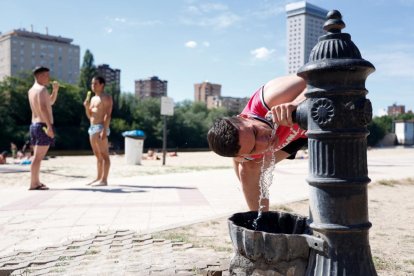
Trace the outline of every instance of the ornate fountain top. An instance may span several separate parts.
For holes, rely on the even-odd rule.
[[[342,19],[342,16],[340,12],[336,10],[331,10],[333,11],[328,12],[327,16],[328,20],[325,23],[323,27],[324,30],[330,33],[340,33],[342,29],[346,26]]]
[[[351,40],[351,36],[346,33],[341,33],[341,30],[346,26],[342,19],[342,16],[340,12],[336,10],[331,10],[327,15],[327,20],[323,27],[327,33],[319,38],[319,41],[314,48],[313,48],[309,57],[309,62],[326,59],[362,59],[361,55],[358,49],[355,44]]]

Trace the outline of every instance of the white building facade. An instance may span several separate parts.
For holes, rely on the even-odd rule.
[[[55,36],[19,29],[0,35],[0,82],[7,76],[16,76],[22,72],[31,72],[34,67],[39,66],[49,67],[52,78],[75,85],[79,81],[80,67],[80,47],[76,45],[71,44],[72,39],[59,36]]]
[[[398,143],[402,145],[413,145],[414,143],[414,121],[396,121],[395,124],[395,133],[397,137]]]
[[[288,74],[295,74],[300,67],[307,63],[310,53],[313,48],[317,43],[320,36],[324,34],[323,27],[328,11],[324,9],[311,4],[305,1],[291,3],[286,5],[287,25],[287,70]]]

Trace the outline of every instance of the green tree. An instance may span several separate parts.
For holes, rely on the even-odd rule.
[[[367,127],[370,133],[367,138],[367,142],[369,146],[373,147],[377,145],[380,140],[387,134],[392,132],[393,124],[393,118],[389,116],[385,115],[385,116],[378,117],[374,117],[370,124]]]
[[[105,91],[112,96],[113,100],[113,105],[112,116],[115,117],[119,117],[120,115],[120,106],[121,94],[119,89],[116,85],[115,83],[107,83],[107,84],[105,87]]]
[[[0,85],[0,129],[1,133],[0,138],[0,151],[8,149],[9,145],[12,141],[16,142],[13,137],[14,122],[9,113],[9,109],[10,95],[6,89],[3,81]]]
[[[163,130],[162,119],[160,113],[160,99],[154,98],[150,98],[138,101],[136,106],[132,112],[132,120],[131,129],[139,129],[144,131],[146,136],[144,143],[145,147],[153,147],[158,148],[162,147],[162,128]]]
[[[94,64],[94,58],[92,53],[87,49],[84,54],[83,61],[80,72],[79,87],[83,93],[82,96],[85,97],[88,90],[90,90],[90,84],[93,77],[95,76],[96,72],[96,67]]]
[[[214,120],[220,117],[228,116],[228,111],[222,108],[212,109],[209,110],[204,103],[185,101],[181,103],[178,103],[173,116],[169,125],[169,132],[168,147],[185,148],[207,148],[208,144],[206,138],[208,130],[211,126]]]
[[[59,88],[59,92],[57,100],[53,106],[54,122],[56,129],[56,144],[54,149],[71,150],[86,149],[90,149],[89,138],[87,132],[88,125],[85,123],[87,119],[84,110],[83,103],[83,99],[81,96],[80,88],[66,83],[65,82],[64,87]]]
[[[18,77],[7,77],[0,85],[0,98],[1,102],[0,107],[1,112],[5,114],[1,116],[0,123],[1,133],[0,144],[2,148],[8,148],[11,141],[21,147],[28,138],[28,130],[31,120],[31,111],[27,96],[27,92],[33,84],[33,76],[27,72]]]
[[[81,98],[84,99],[86,98],[87,92],[91,89],[90,86],[92,78],[95,76],[96,72],[96,67],[94,64],[94,58],[92,53],[87,49],[84,54],[83,61],[80,72],[79,86]],[[88,126],[89,124],[88,120],[87,120],[86,116],[83,116],[81,120],[81,127],[84,128]]]
[[[413,120],[414,118],[414,113],[406,113],[398,115],[396,119],[399,120],[405,120],[403,121],[409,120]]]

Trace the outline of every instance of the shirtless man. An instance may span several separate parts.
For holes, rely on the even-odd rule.
[[[50,83],[49,69],[45,67],[36,67],[33,71],[35,82],[28,92],[28,96],[32,114],[32,118],[30,128],[30,141],[34,148],[34,154],[31,166],[31,181],[29,190],[48,190],[49,188],[41,182],[39,177],[41,161],[43,160],[50,146],[54,144],[54,139],[55,135],[53,125],[53,121],[52,106],[55,102],[57,98],[59,88],[59,84],[55,81],[53,84],[52,94],[49,94],[46,87]]]
[[[300,129],[298,125],[293,122],[292,113],[300,103],[305,100],[306,84],[305,80],[295,75],[278,77],[270,81],[256,91],[250,99],[243,111],[238,116],[222,118],[216,121],[208,133],[208,141],[211,149],[219,155],[233,158],[233,163],[236,174],[241,184],[245,199],[250,210],[258,210],[260,206],[264,206],[263,211],[268,211],[269,205],[269,199],[265,198],[259,202],[260,194],[260,179],[263,156],[270,148],[274,148],[275,161],[279,162],[287,158],[292,160],[298,150],[308,143],[305,130]],[[275,135],[271,135],[276,124],[278,126]],[[272,120],[268,119],[269,114]]]
[[[90,143],[97,160],[97,178],[86,185],[99,186],[105,186],[109,184],[107,180],[110,168],[110,164],[108,138],[110,131],[109,127],[110,123],[113,104],[112,96],[104,92],[105,80],[103,77],[94,77],[91,82],[91,88],[95,95],[89,101],[88,97],[84,102],[85,112],[90,121],[90,126],[88,130]]]

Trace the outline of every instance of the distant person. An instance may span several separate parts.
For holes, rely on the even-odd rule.
[[[17,157],[17,148],[16,144],[12,142],[11,144],[10,142],[10,148],[13,160],[14,159]]]
[[[34,154],[30,168],[31,172],[31,180],[29,190],[47,190],[49,189],[45,184],[41,183],[39,178],[41,162],[44,158],[50,146],[54,145],[55,131],[54,133],[52,106],[55,102],[58,95],[59,85],[57,82],[53,82],[51,95],[46,88],[50,81],[49,69],[41,66],[42,67],[36,67],[33,71],[35,82],[28,92],[28,95],[30,106],[32,113],[32,123],[30,126],[30,142],[33,146]]]
[[[172,152],[170,152],[167,154],[171,157],[177,157],[178,155],[176,151]]]
[[[307,144],[307,138],[305,130],[300,129],[298,125],[293,122],[292,113],[305,98],[306,84],[305,80],[295,75],[290,75],[271,80],[257,90],[250,99],[240,115],[231,117],[218,118],[208,133],[208,140],[210,148],[216,153],[222,156],[233,157],[233,163],[236,174],[241,184],[245,199],[250,210],[259,210],[260,188],[259,184],[264,154],[272,148],[276,163],[287,158],[291,159],[295,157],[297,151]],[[263,199],[260,204],[264,206],[263,211],[268,211],[269,205],[269,199]],[[270,114],[272,120],[267,119]],[[278,127],[274,131],[275,123]]]
[[[27,140],[23,146],[22,149],[23,154],[26,156],[27,156],[27,153],[30,153],[30,155],[33,155],[33,146],[31,145],[31,141],[29,140]]]
[[[105,78],[98,76],[92,79],[91,84],[91,88],[95,95],[91,99],[87,98],[84,102],[85,112],[90,121],[90,126],[88,130],[90,143],[93,151],[97,159],[97,178],[87,185],[98,186],[104,186],[108,185],[108,177],[110,166],[110,164],[108,137],[110,133],[110,129],[109,129],[111,118],[113,103],[112,96],[104,92],[105,84]]]
[[[160,160],[160,159],[157,154],[154,150],[155,149],[149,148],[145,157],[146,160]]]
[[[16,159],[20,159],[19,160],[24,158],[25,155],[24,154],[21,150],[18,150],[16,155]]]
[[[0,164],[6,164],[7,162],[6,157],[7,159],[7,151],[3,151],[0,155]]]

